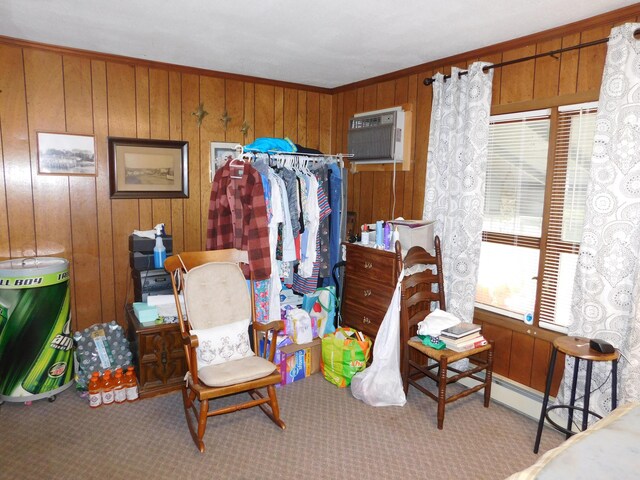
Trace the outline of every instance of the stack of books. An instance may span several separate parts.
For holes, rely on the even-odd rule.
[[[447,348],[457,352],[461,352],[474,349],[485,345],[489,342],[480,334],[481,326],[476,324],[463,322],[442,331],[439,339],[444,342]]]

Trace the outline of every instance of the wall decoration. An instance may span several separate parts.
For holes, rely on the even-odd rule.
[[[236,156],[237,152],[235,148],[237,144],[233,143],[219,142],[211,142],[210,155],[210,181],[212,182],[216,170],[226,163],[228,160],[232,159]]]
[[[96,175],[95,151],[95,141],[93,136],[62,133],[37,132],[38,158],[38,173],[43,174],[66,175]]]
[[[108,137],[108,142],[111,198],[188,198],[188,142],[184,141],[156,140]]]
[[[243,136],[246,136],[251,127],[247,121],[244,121],[240,129],[241,133],[242,131]]]
[[[226,132],[228,124],[232,119],[233,118],[227,114],[229,113],[225,110],[221,117],[219,119],[223,125],[223,128]]]
[[[196,118],[198,126],[201,126],[203,120],[205,116],[209,114],[205,109],[204,111],[204,105],[201,101],[196,110],[196,111],[191,113],[196,117]]]

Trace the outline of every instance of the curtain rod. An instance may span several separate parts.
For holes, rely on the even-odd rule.
[[[526,57],[511,60],[494,64],[482,68],[485,73],[489,70],[539,58],[546,56],[550,56],[554,57],[558,54],[569,51],[602,44],[608,42],[609,38],[608,37],[597,40],[555,50]],[[429,86],[436,80],[432,77],[428,77],[423,80],[424,86]],[[469,71],[463,71],[458,73],[459,77],[467,74]],[[640,32],[640,28],[634,32],[634,36]],[[452,77],[449,75],[444,75],[445,80]]]

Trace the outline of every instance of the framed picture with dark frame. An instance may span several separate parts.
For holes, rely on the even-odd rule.
[[[182,141],[160,140],[108,137],[108,143],[111,198],[188,198],[188,141]]]
[[[222,166],[229,160],[234,158],[237,154],[236,147],[238,143],[218,142],[210,142],[210,180],[212,183],[216,170]]]
[[[81,175],[96,176],[95,140],[92,135],[46,132],[37,132],[38,174],[63,175]]]

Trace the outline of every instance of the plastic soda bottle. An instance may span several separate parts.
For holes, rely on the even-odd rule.
[[[115,402],[120,404],[126,402],[127,399],[125,387],[125,382],[122,373],[121,369],[117,369],[120,371],[116,371],[114,382],[114,398]]]
[[[126,397],[127,401],[131,402],[135,401],[139,398],[138,391],[137,380],[135,374],[134,367],[128,367],[126,375]]]
[[[106,369],[103,375],[102,390],[102,404],[107,405],[114,403],[114,388],[113,381],[111,377],[111,371]]]
[[[100,375],[98,371],[93,372],[88,384],[89,404],[91,408],[96,408],[102,405],[102,398],[100,380]]]

